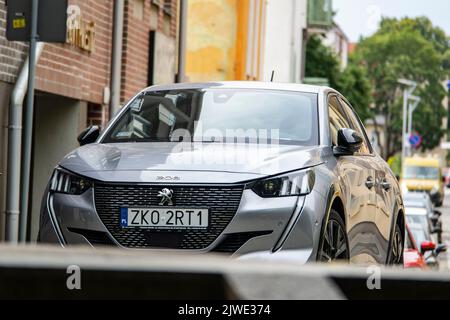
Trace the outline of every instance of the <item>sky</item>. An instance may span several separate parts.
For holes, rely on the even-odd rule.
[[[399,18],[407,16],[409,17],[426,16],[436,25],[446,31],[447,35],[450,35],[450,0],[333,0],[334,11],[338,11],[335,19],[352,42],[357,42],[361,35],[368,36],[372,34],[377,30],[378,24],[382,16]]]

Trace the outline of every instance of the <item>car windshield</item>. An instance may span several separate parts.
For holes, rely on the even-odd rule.
[[[423,215],[408,215],[406,216],[407,220],[407,223],[410,225],[418,224],[422,226],[423,230],[429,230],[429,224],[427,216]]]
[[[407,166],[405,169],[405,173],[404,178],[406,179],[410,179],[435,180],[439,178],[439,169],[434,167],[427,167],[411,166]]]
[[[418,245],[420,248],[421,243],[431,240],[427,237],[426,233],[422,227],[418,226],[419,227],[414,227],[410,229],[413,238],[414,238],[416,245]]]
[[[102,142],[107,143],[130,142],[178,142],[188,140],[198,142],[233,142],[264,143],[277,141],[281,144],[293,144],[309,146],[318,144],[317,94],[286,91],[254,90],[238,89],[208,89],[206,90],[185,90],[149,92],[140,96],[134,100],[113,127],[107,132]]]
[[[426,208],[427,206],[425,202],[422,202],[415,200],[404,199],[404,204],[406,207],[417,208]]]

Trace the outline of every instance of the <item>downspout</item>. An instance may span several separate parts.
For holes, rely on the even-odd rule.
[[[28,78],[29,74],[29,56],[25,62],[17,79],[16,83],[12,92],[9,113],[8,140],[8,157],[7,188],[6,211],[6,231],[5,229],[6,240],[15,243],[18,238],[20,207],[20,185],[21,175],[20,171],[21,165],[22,128],[22,123],[23,103],[27,89]],[[44,43],[38,43],[36,50],[36,64],[44,48]]]
[[[179,43],[178,44],[178,70],[176,82],[181,83],[186,82],[186,78],[185,74],[186,70],[186,52],[187,30],[188,8],[188,0],[180,0],[179,28],[178,39]]]
[[[110,86],[111,96],[109,110],[109,116],[110,120],[120,109],[121,105],[120,97],[121,99],[121,81],[123,46],[124,13],[124,0],[115,0],[114,3],[113,38],[112,46],[111,69],[111,77]]]

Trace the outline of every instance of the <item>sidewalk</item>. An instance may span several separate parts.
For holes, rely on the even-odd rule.
[[[438,209],[442,211],[443,238],[443,240],[449,247],[450,245],[450,189],[446,189],[446,193],[445,198],[444,205],[441,209]],[[440,266],[441,270],[450,270],[450,252],[449,252],[442,254],[440,258],[441,264]]]

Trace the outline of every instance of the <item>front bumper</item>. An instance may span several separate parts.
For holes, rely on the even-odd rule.
[[[212,252],[219,253],[225,253],[239,259],[287,260],[303,264],[309,261],[314,261],[317,254],[317,247],[323,217],[326,210],[326,199],[320,194],[314,191],[306,197],[292,197],[265,199],[261,198],[250,190],[244,190],[240,205],[233,219],[221,234],[207,248],[199,250],[182,250],[183,252],[200,253]],[[89,190],[80,196],[47,193],[43,201],[39,237],[38,241],[42,243],[60,244],[64,246],[83,245],[95,247],[105,245],[110,245],[123,248],[105,226],[96,211],[93,190]],[[135,250],[155,250],[166,251],[161,248],[132,249]],[[177,251],[175,248],[169,251]]]

